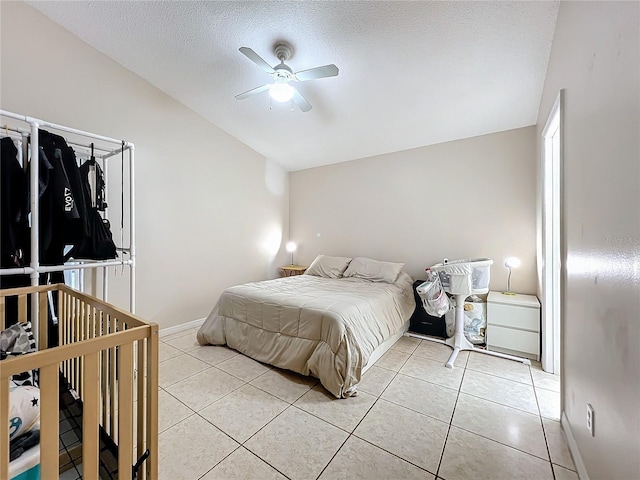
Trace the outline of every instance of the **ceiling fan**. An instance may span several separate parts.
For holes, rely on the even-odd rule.
[[[246,47],[242,47],[238,50],[267,73],[273,76],[274,82],[260,86],[235,96],[236,99],[241,100],[262,92],[268,90],[271,98],[279,102],[286,102],[291,100],[304,112],[311,110],[312,106],[289,82],[295,81],[300,82],[328,77],[337,76],[339,72],[338,68],[332,64],[301,71],[294,73],[292,69],[284,63],[292,56],[292,50],[287,44],[278,44],[275,48],[274,52],[280,63],[273,68],[263,59],[250,48]]]

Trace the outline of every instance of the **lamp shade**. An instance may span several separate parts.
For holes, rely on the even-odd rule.
[[[518,268],[521,264],[521,260],[516,257],[509,257],[505,260],[504,264],[506,268]]]
[[[286,244],[286,248],[287,252],[292,253],[296,251],[297,249],[297,245],[295,242],[291,241],[290,241]]]
[[[504,265],[508,270],[507,287],[507,291],[502,293],[506,295],[516,295],[511,290],[511,278],[512,268],[518,268],[521,264],[521,260],[516,257],[509,257],[505,260]]]

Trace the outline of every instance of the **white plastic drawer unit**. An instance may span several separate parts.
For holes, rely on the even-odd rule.
[[[493,350],[539,360],[540,356],[540,304],[536,296],[519,294],[513,295],[505,295],[500,292],[489,292],[487,299],[487,349]]]

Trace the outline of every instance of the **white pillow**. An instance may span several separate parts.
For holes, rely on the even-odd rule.
[[[306,275],[311,275],[329,278],[341,278],[345,270],[351,261],[351,258],[345,257],[339,257],[323,255],[318,255],[316,258],[305,272]]]
[[[31,431],[40,419],[40,407],[39,403],[40,397],[40,392],[39,388],[32,386],[17,386],[15,387],[10,387],[9,400],[9,407],[10,439],[14,439],[23,434]]]
[[[343,277],[352,277],[364,279],[377,282],[395,283],[405,263],[398,263],[379,261],[363,257],[358,257],[353,259],[344,273]]]

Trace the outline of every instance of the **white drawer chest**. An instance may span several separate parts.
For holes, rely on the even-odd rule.
[[[492,291],[487,296],[487,324],[486,337],[487,349],[537,360],[540,360],[540,304],[536,296],[520,294],[510,295]]]

